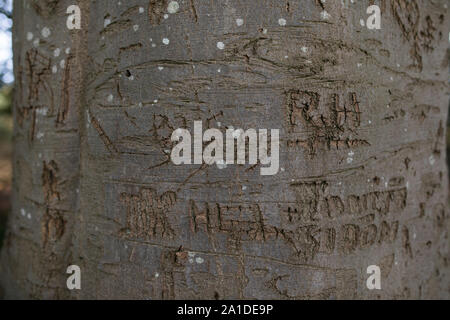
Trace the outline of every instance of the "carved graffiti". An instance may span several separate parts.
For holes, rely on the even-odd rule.
[[[144,239],[163,238],[172,238],[175,234],[167,216],[167,212],[175,205],[176,199],[176,194],[170,191],[166,192],[159,196],[155,190],[150,188],[144,188],[136,195],[132,194],[122,193],[120,200],[126,207],[127,212],[126,229],[126,236]]]
[[[310,91],[291,90],[286,93],[287,101],[288,122],[291,133],[295,133],[295,137],[288,139],[288,147],[298,146],[307,149],[310,155],[314,155],[318,149],[331,149],[350,148],[369,145],[366,140],[352,138],[356,133],[356,129],[361,125],[361,114],[359,102],[357,99],[356,93],[352,92],[343,95],[335,93],[329,95],[326,102],[319,93]],[[303,131],[307,133],[299,133]]]

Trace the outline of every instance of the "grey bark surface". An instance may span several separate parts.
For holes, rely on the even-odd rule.
[[[450,298],[448,183],[445,150],[446,122],[448,110],[448,44],[449,18],[446,0],[319,1],[239,0],[208,1],[192,0],[178,1],[180,8],[174,15],[167,12],[167,0],[78,1],[82,14],[82,30],[66,29],[66,9],[73,1],[59,0],[15,1],[14,6],[14,62],[16,79],[15,108],[13,208],[0,261],[0,286],[5,298],[144,299],[303,299]],[[177,127],[192,130],[194,121],[202,119],[204,128],[280,129],[280,172],[273,176],[260,176],[259,165],[230,165],[223,169],[206,165],[174,165],[170,162],[171,134]],[[374,2],[382,9],[382,30],[369,30],[359,22],[367,19],[366,8]],[[381,266],[382,290],[368,291],[366,268],[371,265]],[[82,290],[68,291],[66,267],[80,265]],[[218,50],[217,43],[224,42],[224,50]],[[239,17],[245,21],[240,27],[236,22]]]

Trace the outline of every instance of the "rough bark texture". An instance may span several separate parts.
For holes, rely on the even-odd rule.
[[[445,125],[448,109],[448,40],[449,18],[446,0],[383,0],[377,1],[263,0],[257,1],[225,0],[215,1],[183,0],[176,14],[167,14],[168,0],[79,1],[82,13],[82,30],[69,31],[66,27],[66,10],[73,0],[18,0],[14,1],[15,133],[13,209],[1,257],[0,284],[6,298],[103,298],[176,299],[270,298],[279,299],[352,298],[450,298],[448,184],[445,153]],[[202,120],[204,128],[279,128],[281,137],[280,172],[274,176],[259,176],[259,166],[235,165],[220,170],[217,166],[174,166],[169,159],[171,131],[182,126],[192,130],[194,120]],[[359,22],[367,19],[366,8],[376,2],[382,9],[382,30],[369,30]],[[82,267],[82,290],[69,291],[66,287],[66,267],[73,264]],[[379,264],[382,271],[382,290],[368,291],[366,267]],[[226,48],[218,50],[217,42],[223,42]],[[245,20],[241,27],[235,22],[238,18]],[[285,26],[278,24],[281,17],[287,21]]]

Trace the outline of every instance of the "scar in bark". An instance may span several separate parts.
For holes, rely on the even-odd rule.
[[[108,136],[103,129],[98,121],[95,117],[91,115],[90,118],[91,118],[91,122],[94,127],[98,133],[101,139],[110,153],[116,154],[119,152],[118,151],[114,144],[113,144]]]

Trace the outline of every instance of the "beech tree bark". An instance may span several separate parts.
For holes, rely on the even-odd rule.
[[[446,0],[414,0],[344,1],[297,0],[221,1],[179,0],[76,1],[81,11],[81,30],[66,27],[68,0],[15,0],[14,5],[14,30],[15,104],[13,208],[0,261],[0,284],[5,298],[62,299],[303,299],[450,298],[448,180],[445,151],[446,122],[448,110],[448,44],[449,18]],[[194,121],[201,121],[204,128],[280,129],[280,171],[275,176],[260,176],[259,165],[173,165],[170,160],[171,134],[177,127],[192,130]],[[81,270],[81,290],[68,290],[66,268],[77,264]],[[381,290],[367,289],[367,268],[373,264],[381,268]],[[367,29],[367,9],[373,3],[381,8],[381,29]]]

